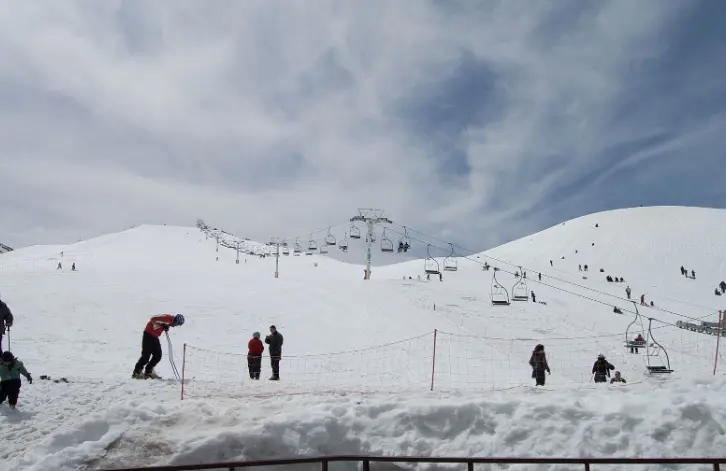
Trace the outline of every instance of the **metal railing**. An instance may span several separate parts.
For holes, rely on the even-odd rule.
[[[138,468],[120,468],[106,471],[136,471],[140,470],[155,471],[187,471],[224,469],[230,471],[252,467],[312,464],[320,464],[321,471],[328,471],[329,463],[348,462],[362,463],[362,471],[370,471],[372,463],[415,463],[438,464],[465,464],[468,471],[474,471],[474,464],[519,464],[582,465],[585,471],[590,471],[592,465],[645,465],[649,464],[662,465],[710,465],[714,471],[720,471],[720,464],[726,464],[726,457],[720,458],[514,458],[440,457],[373,456],[372,456],[342,455],[305,458],[248,461],[186,465],[142,467]]]

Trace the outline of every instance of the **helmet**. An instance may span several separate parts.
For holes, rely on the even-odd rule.
[[[0,360],[4,362],[10,362],[15,360],[15,358],[13,354],[9,351],[4,351],[0,357]]]
[[[254,332],[253,334],[253,338],[260,338],[260,333],[258,332]]]
[[[602,354],[599,354],[597,358],[600,360],[604,360],[605,359],[605,355],[601,353]]]
[[[176,326],[180,326],[184,324],[185,320],[183,315],[181,314],[177,314],[174,316],[173,323]]]

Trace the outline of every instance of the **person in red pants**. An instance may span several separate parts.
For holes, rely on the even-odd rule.
[[[163,332],[167,332],[170,327],[178,327],[184,324],[185,318],[180,314],[165,314],[158,316],[152,317],[147,324],[143,333],[142,342],[142,351],[141,356],[135,366],[133,371],[132,378],[137,379],[161,379],[154,371],[155,366],[159,363],[162,357],[162,350],[159,338]]]

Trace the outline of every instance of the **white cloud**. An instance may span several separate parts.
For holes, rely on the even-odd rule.
[[[57,4],[0,1],[0,97],[7,97],[0,109],[0,223],[13,226],[12,237],[19,243],[52,242],[115,230],[141,222],[192,224],[198,216],[228,229],[266,240],[270,234],[299,235],[347,220],[358,206],[382,207],[398,222],[440,234],[456,234],[455,240],[479,247],[539,226],[542,219],[518,220],[519,214],[593,165],[593,156],[612,141],[629,139],[639,132],[623,128],[614,136],[608,123],[611,101],[617,96],[632,64],[663,52],[656,37],[682,4],[655,2],[594,2],[577,14],[547,2],[425,2],[161,1],[119,1],[74,1]],[[490,122],[469,123],[462,135],[446,136],[466,154],[470,175],[442,179],[438,146],[413,130],[418,117],[405,114],[400,104],[422,100],[456,70],[465,50],[492,70],[502,108]]]

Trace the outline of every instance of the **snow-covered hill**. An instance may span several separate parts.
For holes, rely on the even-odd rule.
[[[713,321],[724,302],[712,290],[726,275],[721,253],[726,244],[726,211],[673,207],[628,209],[585,216],[458,262],[458,269],[426,281],[423,259],[374,268],[372,281],[363,281],[363,266],[345,263],[320,255],[279,257],[279,278],[274,278],[276,258],[242,255],[237,265],[235,243],[263,252],[266,245],[224,235],[218,252],[215,238],[194,228],[149,225],[67,246],[40,246],[16,250],[0,257],[0,293],[16,315],[10,346],[35,375],[34,385],[24,385],[18,411],[0,410],[0,427],[10,439],[0,443],[0,469],[65,469],[266,458],[298,454],[353,453],[578,456],[714,456],[726,445],[723,361],[713,377],[716,338],[676,328],[669,324],[689,318]],[[173,381],[141,382],[128,379],[139,354],[141,331],[150,316],[163,312],[183,312],[187,324],[171,332],[177,367],[185,366],[187,399],[179,402],[180,386]],[[246,343],[253,331],[265,332],[272,323],[285,335],[281,382],[250,381],[246,371]],[[527,272],[527,292],[534,291],[538,300],[493,307],[489,296],[494,270],[481,270],[484,261],[498,268],[497,281],[511,292],[520,266]],[[535,344],[545,344],[552,373],[544,390],[534,391],[527,360]],[[604,353],[629,382],[626,386],[592,384],[590,370],[598,353]],[[628,352],[623,342],[641,332],[647,336],[647,317],[653,317],[653,335],[666,349],[649,357]],[[626,284],[656,306],[640,308],[646,323],[636,325],[624,292]],[[664,377],[647,376],[644,367],[669,362],[675,373]],[[165,340],[165,356],[157,369],[164,376],[171,376]],[[42,374],[68,378],[69,383],[38,380]],[[680,275],[680,265],[696,272],[696,280]],[[624,277],[626,283],[608,283],[605,275]]]

